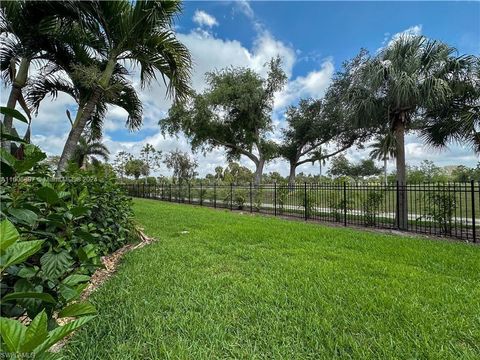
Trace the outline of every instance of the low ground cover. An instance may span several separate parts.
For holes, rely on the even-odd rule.
[[[472,359],[480,357],[480,293],[480,249],[473,245],[328,227],[259,216],[150,200],[135,200],[136,216],[148,235],[158,238],[157,242],[126,255],[117,275],[91,297],[100,315],[79,331],[62,352],[70,358],[98,359],[223,358],[326,358],[391,358]]]

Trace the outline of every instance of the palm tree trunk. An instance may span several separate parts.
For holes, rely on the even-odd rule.
[[[405,116],[402,112],[401,114],[399,114],[394,123],[394,134],[396,142],[396,164],[398,188],[397,211],[397,224],[400,230],[407,230],[408,224],[408,206],[407,199],[406,176],[405,149],[405,141],[404,137],[405,133],[405,124],[404,120]]]
[[[27,58],[22,58],[19,68],[15,76],[6,106],[8,108],[15,109],[17,103],[20,98],[22,93],[22,89],[26,84],[30,62]],[[5,131],[11,133],[13,126],[13,117],[5,114],[3,123]],[[2,141],[2,147],[10,153],[10,141]]]
[[[384,162],[384,182],[386,186],[388,184],[387,173],[387,159],[385,156],[383,160]]]
[[[101,92],[107,88],[110,82],[116,63],[116,58],[112,57],[108,62],[106,67],[103,72],[101,77],[98,82],[99,86],[94,92],[83,108],[79,110],[64,147],[55,176],[59,177],[62,171],[64,171],[68,162],[71,158],[78,142],[84,130],[86,125],[94,110],[97,103],[100,98]]]
[[[86,125],[94,110],[98,100],[100,96],[100,91],[96,90],[92,96],[83,107],[78,110],[75,120],[70,131],[66,142],[63,149],[55,175],[59,177],[66,168],[68,161],[71,159],[80,138],[84,130]]]

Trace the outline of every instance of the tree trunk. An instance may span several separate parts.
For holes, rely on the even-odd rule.
[[[112,55],[107,64],[98,83],[98,86],[90,98],[86,103],[83,108],[78,111],[76,118],[73,124],[63,150],[55,176],[59,177],[62,171],[64,171],[68,162],[71,158],[75,148],[82,134],[89,119],[93,113],[96,105],[100,98],[102,91],[106,90],[109,85],[116,63],[116,58]]]
[[[405,129],[404,114],[402,113],[395,119],[394,126],[394,132],[396,143],[396,164],[398,188],[397,223],[400,230],[407,230],[408,222],[408,208],[407,199],[406,176],[405,149],[404,139]]]
[[[386,186],[388,184],[387,171],[387,159],[385,156],[383,160],[384,162],[384,182]]]
[[[265,163],[265,161],[260,155],[259,160],[256,164],[256,168],[254,176],[254,183],[255,187],[258,187],[261,183],[264,165]]]
[[[15,109],[17,103],[21,96],[22,89],[26,84],[28,72],[30,62],[27,58],[22,58],[19,68],[15,75],[15,76],[6,106],[8,108]],[[13,117],[5,114],[3,123],[5,131],[11,133],[13,126]],[[2,147],[10,153],[10,141],[2,141]]]
[[[80,138],[84,130],[87,123],[95,108],[97,102],[100,96],[100,92],[98,89],[87,102],[83,108],[79,108],[74,122],[70,131],[62,152],[56,172],[56,177],[59,177],[66,168],[68,161],[71,159]]]
[[[288,181],[289,187],[293,187],[295,185],[296,169],[296,164],[290,162],[290,168],[289,177]]]

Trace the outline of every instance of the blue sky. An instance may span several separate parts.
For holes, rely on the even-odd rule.
[[[456,47],[460,53],[480,55],[480,2],[349,2],[237,1],[219,2],[186,1],[184,5],[184,11],[176,23],[176,30],[179,38],[191,51],[195,66],[193,72],[193,86],[198,92],[203,89],[205,72],[231,65],[250,67],[259,72],[264,73],[263,65],[269,58],[278,54],[282,57],[289,80],[285,90],[277,96],[273,117],[276,128],[273,138],[277,140],[284,123],[283,116],[285,107],[296,103],[300,97],[322,97],[335,71],[339,70],[342,62],[355,56],[362,46],[373,53],[386,44],[397,34],[404,32],[423,35],[446,42]],[[160,134],[157,122],[168,110],[170,103],[165,97],[165,90],[162,84],[156,84],[144,91],[137,87],[144,104],[144,128],[136,133],[129,133],[123,126],[126,116],[121,110],[112,107],[108,113],[104,140],[114,155],[117,151],[126,150],[136,154],[147,141],[165,152],[177,148],[186,151],[190,149],[185,138],[165,138]],[[65,109],[75,112],[75,104],[67,97],[62,95],[56,101],[43,103],[33,126],[33,140],[51,154],[59,154],[69,127],[65,117]],[[407,138],[407,162],[414,166],[424,159],[435,160],[439,165],[460,164],[474,166],[478,159],[472,152],[459,144],[451,146],[449,150],[440,152],[425,148],[419,139],[412,135]],[[220,149],[205,156],[196,153],[202,175],[225,163],[224,152]],[[284,175],[289,170],[283,161],[277,161],[268,165],[267,171],[279,171]],[[348,152],[348,157],[355,160],[366,157],[369,152],[353,149]],[[317,168],[306,165],[297,171],[317,173]],[[1,101],[6,103],[6,90],[2,88]],[[138,79],[133,75],[132,82],[138,86]],[[241,163],[252,165],[244,158]]]
[[[379,48],[385,38],[416,25],[422,26],[422,33],[429,37],[444,41],[457,47],[461,53],[480,53],[480,2],[393,2],[389,1],[357,2],[346,1],[334,2],[312,1],[252,1],[249,5],[253,11],[255,18],[279,40],[301,51],[305,56],[326,57],[333,57],[338,64],[356,55],[361,47],[374,51]],[[255,39],[257,32],[248,17],[240,16],[238,8],[229,2],[204,2],[190,1],[185,3],[184,14],[178,23],[182,28],[191,29],[197,26],[192,19],[196,10],[202,10],[214,16],[219,23],[214,28],[215,35],[222,38],[240,40],[246,47],[251,47]],[[311,70],[312,66],[307,60],[296,65],[294,76]]]

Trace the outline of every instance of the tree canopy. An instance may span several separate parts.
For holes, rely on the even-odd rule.
[[[164,133],[175,134],[183,132],[190,141],[193,150],[200,149],[208,151],[214,148],[225,148],[228,160],[238,160],[242,155],[249,158],[256,165],[255,180],[256,185],[260,183],[265,162],[273,158],[276,152],[275,143],[269,139],[269,134],[272,130],[272,123],[271,114],[273,106],[274,94],[282,89],[286,81],[286,76],[281,67],[280,58],[275,58],[270,61],[268,75],[265,79],[250,69],[242,68],[229,68],[215,72],[207,73],[206,80],[208,87],[202,94],[197,94],[187,103],[178,102],[171,107],[167,117],[159,122]]]

